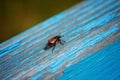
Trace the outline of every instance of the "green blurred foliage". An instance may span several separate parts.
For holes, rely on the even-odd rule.
[[[82,0],[0,0],[0,42],[2,42],[12,37],[13,36],[14,36],[21,32],[26,30],[27,29],[40,22],[43,21],[48,18],[64,10],[81,1]]]

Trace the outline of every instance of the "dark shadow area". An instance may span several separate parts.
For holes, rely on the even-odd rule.
[[[22,32],[28,29],[34,25],[40,22],[45,20],[50,17],[68,8],[81,1],[82,0],[0,0],[0,43],[20,33],[21,32]]]

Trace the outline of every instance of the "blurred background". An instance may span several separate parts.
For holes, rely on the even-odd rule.
[[[58,13],[72,6],[81,1],[82,0],[0,0],[0,43],[24,31],[38,23],[47,19],[48,18],[49,18]]]

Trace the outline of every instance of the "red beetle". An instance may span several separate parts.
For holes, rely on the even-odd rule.
[[[61,37],[62,36],[58,35],[56,36],[55,36],[48,40],[48,42],[44,48],[44,50],[47,50],[53,47],[52,51],[52,53],[55,48],[57,42],[58,44],[58,42],[62,45],[64,44],[62,43],[66,42],[60,39]]]

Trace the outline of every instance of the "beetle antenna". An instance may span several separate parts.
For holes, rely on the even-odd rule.
[[[59,33],[59,36],[61,36],[61,33]]]
[[[62,37],[65,37],[60,33],[58,34]]]

